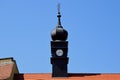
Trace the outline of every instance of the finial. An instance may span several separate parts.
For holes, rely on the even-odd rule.
[[[58,20],[58,26],[56,27],[61,28],[62,28],[61,23],[60,16],[61,18],[60,9],[60,3],[58,3],[58,16],[57,14]]]

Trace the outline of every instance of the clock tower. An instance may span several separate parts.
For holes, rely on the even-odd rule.
[[[66,41],[68,36],[68,32],[64,29],[63,28],[61,24],[61,22],[60,17],[61,19],[60,9],[58,5],[58,16],[57,14],[58,20],[58,24],[56,28],[52,30],[51,35],[52,40],[51,43],[51,57],[52,71],[52,77],[67,77],[68,75],[67,69],[68,59],[70,58],[67,57],[68,53],[68,41]]]

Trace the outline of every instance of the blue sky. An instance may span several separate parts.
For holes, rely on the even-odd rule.
[[[57,3],[60,2],[61,4],[61,11],[62,19],[61,17],[62,25],[69,33],[68,39],[69,43],[69,59],[70,57],[68,68],[68,72],[77,73],[92,73],[90,72],[99,73],[120,73],[120,0],[65,0],[0,0],[0,58],[13,57],[16,61],[20,72],[23,73],[47,73],[51,72],[51,68],[50,59],[51,55],[50,44],[51,38],[50,34],[52,29],[56,27],[57,23]]]

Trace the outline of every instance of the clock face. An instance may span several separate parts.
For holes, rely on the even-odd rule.
[[[58,56],[62,56],[63,54],[63,50],[59,49],[57,50],[56,51],[56,55]]]

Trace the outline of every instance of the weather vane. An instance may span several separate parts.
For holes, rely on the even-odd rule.
[[[60,4],[59,2],[57,6],[58,10],[58,16],[57,14],[58,20],[58,27],[62,27],[61,24],[60,16],[61,18],[60,9]]]
[[[60,12],[60,3],[58,3],[58,12]]]

